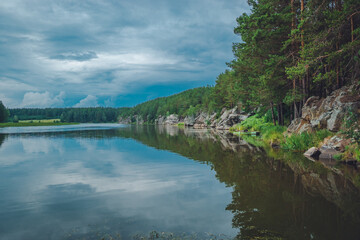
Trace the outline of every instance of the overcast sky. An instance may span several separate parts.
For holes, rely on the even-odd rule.
[[[170,95],[190,88],[214,84],[217,76],[226,69],[226,62],[233,60],[232,43],[240,41],[240,37],[234,35],[233,29],[236,25],[236,17],[249,10],[246,0],[86,0],[0,0],[0,99],[8,107],[55,107],[108,106],[112,107],[131,106],[158,97]]]

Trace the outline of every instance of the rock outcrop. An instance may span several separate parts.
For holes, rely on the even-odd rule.
[[[346,86],[333,92],[332,94],[325,98],[314,97],[310,97],[306,102],[302,110],[302,114],[300,118],[293,120],[288,129],[288,133],[301,133],[306,131],[309,132],[319,129],[327,129],[333,132],[339,131],[348,111],[358,112],[360,108],[360,85],[352,85],[350,86]]]
[[[250,115],[244,112],[239,111],[237,107],[229,110],[223,109],[220,117],[218,119],[216,113],[210,114],[206,112],[201,112],[194,116],[187,116],[182,119],[178,116],[176,114],[172,114],[166,117],[160,115],[155,121],[155,125],[175,125],[180,122],[184,122],[184,125],[188,127],[192,127],[196,129],[209,128],[215,128],[219,130],[227,130],[234,125],[248,118]]]
[[[223,130],[227,130],[234,125],[241,122],[249,117],[249,115],[244,112],[240,112],[236,106],[235,108],[228,110],[224,110],[223,108],[222,114],[219,119],[219,120],[216,125],[216,129]]]
[[[125,117],[127,118],[120,117],[118,123],[123,124],[131,124],[132,122],[131,117]]]

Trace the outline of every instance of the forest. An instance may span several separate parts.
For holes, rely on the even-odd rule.
[[[234,59],[227,64],[228,68],[217,77],[215,86],[209,86],[192,89],[167,97],[158,98],[135,106],[131,108],[85,108],[9,109],[10,116],[9,120],[19,119],[59,118],[65,122],[115,122],[120,117],[140,116],[147,122],[152,123],[160,115],[164,116],[175,113],[181,116],[193,115],[200,111],[218,112],[223,108],[231,108],[235,106],[239,106],[246,111],[252,111],[260,107],[266,111],[271,110],[273,114],[273,123],[283,125],[300,116],[302,107],[309,96],[325,97],[335,90],[345,85],[359,82],[360,68],[360,0],[292,0],[288,1],[282,0],[248,0],[252,12],[240,16],[236,19],[237,25],[234,29],[234,33],[239,36],[239,41],[233,44]],[[274,117],[278,113],[278,119]]]
[[[313,96],[325,97],[334,90],[344,85],[358,82],[360,71],[359,59],[360,51],[360,1],[356,0],[343,1],[339,0],[285,1],[272,0],[268,1],[248,1],[252,8],[251,14],[244,14],[237,19],[238,26],[233,31],[241,37],[242,41],[232,45],[235,59],[227,64],[231,69],[218,76],[215,92],[220,102],[225,106],[230,107],[240,101],[246,109],[252,109],[260,105],[272,109],[276,108],[280,116],[279,124],[283,125],[285,112],[292,119],[301,116],[301,109],[308,97]]]

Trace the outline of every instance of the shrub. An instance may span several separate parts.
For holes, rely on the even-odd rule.
[[[262,128],[261,126],[262,138],[263,140],[268,142],[280,144],[280,143],[284,142],[284,138],[283,133],[286,129],[286,127],[282,126],[263,126]]]
[[[350,145],[346,146],[345,151],[343,155],[343,159],[354,159],[358,161],[360,161],[360,144],[358,143],[357,143]]]

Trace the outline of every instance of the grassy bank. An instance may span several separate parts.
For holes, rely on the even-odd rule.
[[[18,123],[59,123],[62,121],[59,119],[42,119],[38,120],[19,120]]]
[[[231,133],[232,132],[253,131],[257,131],[261,132],[261,139],[266,143],[273,145],[277,145],[286,150],[301,151],[305,151],[310,148],[315,146],[316,147],[326,138],[335,134],[327,130],[320,130],[313,133],[309,133],[293,134],[291,136],[287,136],[283,133],[288,129],[284,126],[275,126],[271,123],[266,121],[264,117],[257,115],[255,115],[250,117],[244,121],[230,128]]]

